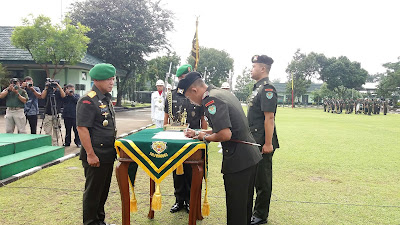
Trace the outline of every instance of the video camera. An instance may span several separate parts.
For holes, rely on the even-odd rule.
[[[60,80],[53,80],[50,78],[46,78],[46,84],[44,84],[48,87],[52,88],[56,88],[60,82]]]

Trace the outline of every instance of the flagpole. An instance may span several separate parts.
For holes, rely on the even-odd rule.
[[[294,108],[294,85],[293,76],[293,72],[292,74],[292,108]]]
[[[196,52],[195,67],[195,71],[197,71],[198,64],[199,58],[199,49],[198,34],[198,16],[196,19]]]

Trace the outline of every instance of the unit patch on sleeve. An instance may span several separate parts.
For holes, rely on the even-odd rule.
[[[85,104],[91,104],[91,102],[87,100],[83,100],[82,103]]]
[[[210,105],[212,106],[208,107],[208,110],[210,114],[214,115],[216,112],[216,106],[214,105]]]
[[[266,96],[268,99],[272,99],[273,95],[273,92],[268,92],[267,91]]]

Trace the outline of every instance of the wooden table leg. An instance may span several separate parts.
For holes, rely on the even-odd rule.
[[[129,190],[128,173],[128,169],[130,162],[119,162],[116,167],[116,176],[118,183],[120,191],[122,207],[122,225],[129,225],[130,223],[130,197]]]
[[[155,191],[155,184],[154,179],[153,181],[150,177],[150,207],[149,211],[148,216],[149,219],[153,219],[154,217],[154,210],[152,210],[152,198]]]
[[[202,220],[203,218],[201,212],[201,184],[203,176],[203,169],[202,165],[196,164],[191,164],[192,170],[192,178],[191,191],[190,202],[189,221],[189,225],[194,225],[196,224],[196,220]]]

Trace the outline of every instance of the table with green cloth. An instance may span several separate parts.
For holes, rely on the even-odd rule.
[[[152,138],[158,133],[164,130],[161,128],[157,129],[146,129],[117,140],[114,145],[119,156],[118,160],[119,162],[116,167],[116,173],[118,184],[120,189],[122,205],[122,223],[127,225],[130,224],[130,211],[136,211],[131,209],[137,206],[133,191],[133,199],[130,199],[129,188],[130,183],[133,190],[137,164],[150,176],[150,209],[148,217],[151,219],[154,218],[154,210],[160,210],[161,206],[161,195],[159,186],[162,180],[177,168],[177,174],[182,167],[182,163],[186,163],[191,164],[192,170],[192,180],[190,201],[189,224],[196,224],[196,220],[203,219],[201,212],[201,185],[204,172],[204,159],[202,150],[206,149],[206,143],[196,140],[188,139],[184,140],[166,139],[158,139]],[[155,183],[158,185],[155,189]]]

